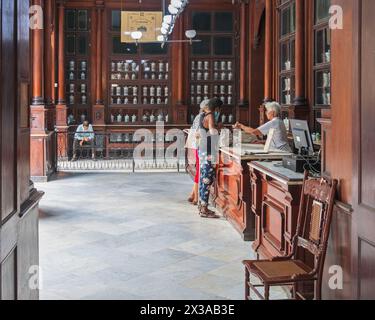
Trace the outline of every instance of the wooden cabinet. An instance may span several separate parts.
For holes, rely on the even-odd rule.
[[[295,173],[287,169],[281,167],[281,162],[252,162],[249,166],[253,202],[251,208],[252,212],[255,216],[256,225],[255,240],[253,247],[259,257],[266,259],[279,256],[285,256],[291,253],[292,238],[295,234],[299,208],[299,203],[303,180],[303,175]]]
[[[65,90],[69,109],[68,124],[74,124],[81,123],[86,120],[91,120],[91,86],[90,82],[91,72],[90,56],[91,52],[91,27],[90,10],[82,9],[65,9],[65,72],[66,86]]]
[[[189,65],[188,63],[189,79],[187,89],[189,93],[189,121],[192,123],[196,114],[198,113],[200,103],[204,100],[214,97],[220,98],[223,103],[222,111],[223,119],[222,123],[233,123],[236,115],[237,95],[237,85],[238,81],[236,52],[239,46],[238,40],[236,36],[238,32],[236,22],[238,19],[238,9],[234,6],[230,9],[219,8],[214,11],[194,8],[187,10],[189,20],[188,23],[189,28],[197,31],[197,38],[202,41],[193,43],[189,50]]]
[[[220,155],[219,166],[217,172],[217,176],[214,193],[214,201],[216,206],[241,235],[245,241],[253,241],[255,238],[255,216],[251,209],[252,203],[252,199],[258,199],[257,195],[253,194],[252,186],[250,182],[249,162],[263,159],[274,160],[279,160],[283,157],[281,154],[253,155],[247,155],[241,156],[237,154],[230,148],[221,148]],[[241,148],[243,153],[247,150],[251,150],[251,145],[243,144]]]
[[[221,151],[220,158],[219,167],[217,171],[217,177],[215,189],[215,203],[217,207],[240,234],[246,242],[254,240],[254,217],[251,212],[251,204],[250,183],[248,167],[246,159],[242,160],[233,156],[229,156],[225,153]]]

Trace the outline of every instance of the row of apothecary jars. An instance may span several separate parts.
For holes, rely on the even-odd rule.
[[[138,74],[136,73],[112,73],[111,76],[111,80],[137,80],[138,78]],[[143,77],[144,77],[145,80],[167,80],[170,78],[169,77],[168,73],[150,73],[152,74],[145,73]]]
[[[142,91],[143,96],[160,97],[164,96],[166,98],[169,94],[169,88],[170,87],[166,86],[164,88],[161,86],[154,87],[156,86],[143,86]],[[137,96],[138,94],[138,86],[123,86],[125,87],[117,86],[112,86],[112,96]]]
[[[86,93],[87,87],[87,85],[85,84],[81,84],[77,87],[80,88],[77,90],[81,93]],[[74,83],[70,83],[72,84],[69,84],[69,91],[70,93],[74,93],[76,87]]]
[[[232,61],[214,61],[214,70],[220,70],[227,71],[231,71],[233,67],[233,65]],[[208,61],[192,61],[191,68],[193,70],[210,70],[210,62]]]
[[[120,61],[116,62],[112,62],[111,65],[111,71],[114,72],[138,72],[139,70],[139,66],[137,62],[133,61]],[[159,73],[169,72],[169,63],[167,62],[143,62],[143,71],[146,72],[161,72]]]
[[[142,104],[146,105],[150,104],[151,105],[166,105],[170,102],[168,98],[154,97],[149,98],[145,97],[143,97],[142,102]],[[119,97],[115,98],[111,97],[111,103],[112,105],[116,104],[120,105],[124,104],[125,105],[131,104],[136,105],[140,102],[139,101],[137,97],[132,98],[134,99],[130,99],[127,97],[123,98]]]
[[[233,79],[233,74],[232,72],[228,72],[222,71],[224,72],[214,72],[213,75],[213,80],[218,81],[232,81]],[[210,72],[206,71],[207,72],[203,72],[197,71],[199,72],[191,72],[191,80],[196,81],[209,81],[210,79]]]
[[[231,95],[233,92],[233,86],[231,85],[225,86],[227,85],[219,85],[221,86],[216,85],[212,88],[214,88],[214,94],[227,94]],[[209,90],[209,85],[195,85],[197,86],[192,85],[191,88],[191,94],[199,94],[197,95],[203,94],[208,95],[210,91]]]
[[[117,114],[111,114],[111,123],[116,123],[114,122],[123,123],[121,122],[130,123],[134,123],[138,121],[137,115],[133,114],[134,115],[123,115],[121,111]],[[144,122],[150,122],[152,123],[157,121],[161,122],[163,121],[168,123],[169,121],[169,115],[167,114],[166,113],[165,117],[161,111],[158,115],[154,115],[154,113],[148,114],[150,113],[146,113],[142,116],[141,121]]]
[[[225,115],[227,114],[222,114],[220,119],[223,124],[230,124],[234,123],[234,118],[233,114]],[[190,119],[191,123],[193,123],[195,119],[196,115],[191,114],[191,118]]]
[[[137,72],[139,71],[139,67],[137,63],[133,61],[132,62],[124,61],[120,61],[116,62],[112,62],[111,65],[111,71],[114,72]]]
[[[72,61],[69,61],[69,71],[74,71],[76,68],[76,62],[74,60],[70,60]],[[85,61],[81,61],[79,64],[81,72],[82,71],[86,71],[87,69],[87,62]]]
[[[78,78],[80,80],[85,80],[87,79],[87,75],[86,71],[83,71],[79,73]],[[70,71],[68,76],[70,81],[72,81],[76,80],[75,72],[74,71]]]
[[[143,68],[144,72],[159,72],[163,73],[165,72],[169,72],[169,63],[167,62],[157,62],[159,63],[153,62],[144,62],[143,64]]]
[[[79,98],[79,99],[78,103],[83,105],[87,104],[87,96],[86,94],[82,94]],[[76,103],[76,97],[72,92],[69,96],[69,104],[72,105]]]
[[[190,101],[191,101],[191,105],[200,105],[201,102],[205,100],[209,100],[209,99],[208,95],[207,95],[203,97],[201,96],[191,96]],[[218,98],[223,102],[224,105],[232,105],[233,103],[233,98],[231,95],[227,96],[226,96],[223,95]]]

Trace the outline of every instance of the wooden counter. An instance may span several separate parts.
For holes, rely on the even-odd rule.
[[[278,256],[285,256],[290,254],[292,238],[295,234],[299,208],[300,197],[302,189],[304,175],[282,167],[280,162],[255,162],[249,163],[249,168],[251,180],[252,200],[253,198],[251,209],[256,218],[256,237],[253,247],[259,257],[263,259],[267,259]]]
[[[220,151],[220,159],[217,173],[217,177],[213,193],[213,199],[217,209],[222,212],[226,218],[240,234],[245,241],[253,241],[255,238],[255,217],[251,210],[251,202],[252,196],[251,189],[249,168],[248,164],[250,161],[263,160],[280,160],[289,153],[277,152],[260,155],[250,153],[256,150],[261,150],[264,146],[258,146],[243,144],[240,151],[236,151],[232,148],[222,148]]]

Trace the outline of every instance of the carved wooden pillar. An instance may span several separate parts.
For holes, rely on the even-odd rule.
[[[265,81],[264,88],[265,86],[264,98],[264,102],[268,102],[273,100],[272,88],[273,58],[273,20],[273,9],[272,0],[266,0],[265,8],[266,16],[265,39]]]
[[[96,52],[95,71],[96,71],[95,102],[92,112],[93,124],[98,125],[105,125],[105,117],[104,113],[105,109],[103,101],[102,73],[103,48],[103,17],[104,1],[96,1],[96,47],[93,49],[97,51]]]
[[[294,105],[299,106],[306,106],[305,85],[305,22],[304,15],[305,1],[296,1],[296,40],[295,55],[296,59],[295,66],[295,96]]]

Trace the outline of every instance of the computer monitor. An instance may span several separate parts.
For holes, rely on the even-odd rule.
[[[291,128],[293,136],[295,147],[299,152],[299,154],[305,154],[312,155],[314,152],[314,148],[309,128],[307,121],[301,120],[290,120]]]

